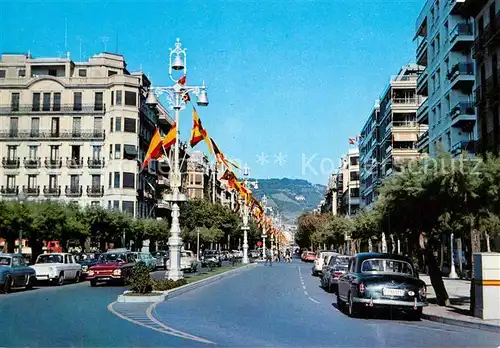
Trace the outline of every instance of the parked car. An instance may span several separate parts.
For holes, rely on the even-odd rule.
[[[334,258],[334,263],[340,265],[346,265],[348,264],[351,257],[352,256],[342,255],[336,255]]]
[[[316,254],[315,252],[307,251],[303,253],[302,257],[302,261],[307,262],[314,262],[315,258],[316,258]]]
[[[337,303],[339,309],[343,310],[347,307],[349,316],[362,315],[367,308],[378,307],[386,307],[405,311],[415,319],[421,319],[422,309],[426,304],[426,285],[422,280],[418,279],[418,275],[410,258],[404,256],[378,253],[360,253],[350,259],[347,272],[338,280]]]
[[[250,252],[249,250],[249,255],[250,257],[255,259],[260,257],[260,252],[257,250],[251,250]]]
[[[156,269],[157,262],[150,252],[132,252],[135,257],[136,262],[143,262],[145,263],[147,267],[149,267],[152,272]]]
[[[235,258],[243,258],[243,251],[241,250],[232,250],[232,252]]]
[[[328,292],[337,291],[338,281],[340,277],[344,275],[347,271],[349,265],[338,264],[334,264],[329,266],[322,279],[321,278],[321,283],[322,287],[328,291]]]
[[[169,257],[169,255],[167,251],[155,251],[157,252],[153,252],[152,255],[155,258],[156,262],[156,268],[163,268],[165,271],[167,268],[167,264]]]
[[[34,269],[27,266],[24,257],[18,254],[6,254],[0,253],[0,292],[9,293],[13,288],[24,287],[27,289],[31,289],[36,281],[36,273]]]
[[[126,249],[112,249],[102,254],[101,254],[96,265],[90,267],[87,276],[91,286],[94,287],[100,282],[110,283],[112,282],[124,284],[126,280],[129,276],[130,272],[136,261],[134,255]]]
[[[83,253],[85,254],[80,254],[74,255],[76,262],[80,264],[82,268],[82,275],[86,277],[88,272],[89,268],[95,265],[97,262],[100,254],[90,253]]]
[[[61,285],[66,281],[80,282],[82,274],[82,266],[76,262],[74,256],[68,253],[48,253],[39,255],[34,265],[30,266],[36,271],[36,279],[39,281],[47,281],[57,285]]]
[[[213,267],[218,266],[218,267],[222,266],[222,261],[220,255],[217,251],[213,250],[205,250],[201,258],[201,263],[202,267],[206,267],[208,266]]]
[[[337,253],[329,251],[317,251],[315,257],[314,263],[312,269],[312,275],[315,276],[320,275],[322,271],[325,260],[326,257],[333,256],[337,254]]]

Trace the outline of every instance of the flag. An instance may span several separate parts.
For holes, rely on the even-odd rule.
[[[206,143],[208,147],[210,153],[213,154],[213,151],[209,136],[208,135],[207,131],[203,128],[202,123],[198,116],[196,109],[193,106],[193,127],[191,133],[190,145],[192,148],[198,144],[201,140],[205,140]]]
[[[231,165],[239,170],[239,166],[235,163],[227,159],[221,151],[213,139],[214,138],[210,138],[212,146],[213,152],[215,155],[217,162],[219,168],[221,164],[225,164],[226,168],[230,168],[230,164]]]
[[[186,75],[184,75],[184,76],[180,78],[177,82],[177,83],[181,85],[185,85],[186,81]]]
[[[177,127],[175,121],[171,128],[163,140],[163,148],[165,152],[169,150],[170,147],[174,144],[175,144],[177,136]]]
[[[189,92],[188,94],[185,90],[181,90],[181,95],[184,102],[187,103],[191,100],[190,99]]]
[[[348,141],[349,139],[349,144],[354,145],[356,142],[356,138],[349,138]]]
[[[236,178],[234,173],[229,169],[226,169],[226,170],[222,176],[221,176],[220,180],[234,180]]]
[[[163,140],[159,132],[158,128],[156,128],[156,130],[152,138],[147,152],[142,165],[142,169],[144,169],[148,165],[151,160],[154,160],[160,158],[163,154],[162,150]]]

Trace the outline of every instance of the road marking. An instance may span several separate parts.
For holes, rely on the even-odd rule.
[[[114,314],[120,318],[142,327],[148,328],[161,333],[186,339],[209,344],[215,344],[215,343],[205,339],[176,330],[167,326],[152,316],[152,311],[158,303],[154,303],[148,307],[144,313],[130,313],[128,317],[127,314],[130,312],[121,313],[113,307],[118,302],[112,302],[107,307],[110,312]],[[130,317],[133,316],[134,318]]]
[[[300,266],[297,266],[299,273],[300,280],[302,287],[304,291],[305,296],[311,301],[317,304],[320,304],[320,302],[311,297],[307,291],[306,292],[306,287],[303,278]]]

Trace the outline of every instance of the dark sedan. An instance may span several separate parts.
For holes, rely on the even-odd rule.
[[[97,264],[98,259],[100,254],[96,253],[88,253],[84,254],[79,254],[75,255],[76,262],[80,264],[82,267],[83,276],[86,277],[88,272],[89,268]]]
[[[374,307],[380,307],[393,308],[405,311],[417,320],[421,317],[422,309],[426,304],[426,284],[420,280],[414,266],[409,258],[404,256],[378,253],[360,253],[350,259],[347,271],[338,281],[337,304],[340,310],[348,309],[349,315],[354,317],[363,314],[364,310]]]

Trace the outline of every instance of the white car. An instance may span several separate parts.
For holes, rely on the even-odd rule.
[[[334,252],[328,251],[317,251],[316,256],[313,267],[312,268],[312,272],[313,276],[319,275],[322,273],[323,267],[325,260],[326,257],[334,255],[338,255],[339,254]]]
[[[197,263],[196,258],[193,253],[194,252],[188,251],[181,251],[181,270],[185,272],[196,272],[198,267],[198,261]],[[170,258],[167,262],[167,269],[170,269]]]
[[[80,282],[82,271],[81,265],[76,262],[74,256],[68,253],[46,253],[38,256],[35,264],[31,266],[36,271],[36,279],[39,281],[48,281],[57,285],[62,285],[66,281]]]

